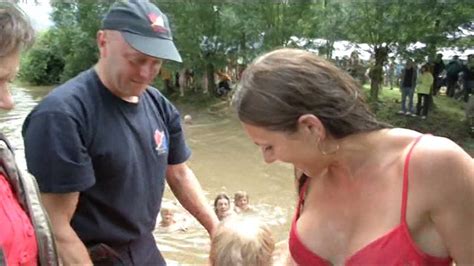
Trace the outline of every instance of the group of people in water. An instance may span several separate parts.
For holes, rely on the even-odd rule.
[[[256,214],[255,208],[249,204],[249,197],[246,191],[237,191],[234,195],[233,202],[231,198],[224,192],[219,193],[214,199],[213,206],[215,212],[220,222],[227,218],[238,214],[243,215],[249,215]],[[185,215],[179,212],[177,204],[166,203],[161,206],[160,213],[161,219],[158,224],[158,230],[161,232],[185,231],[189,222]]]
[[[249,204],[249,197],[246,191],[237,191],[234,195],[233,200],[224,192],[219,193],[215,198],[213,204],[215,212],[220,222],[217,228],[214,236],[211,240],[209,258],[211,265],[248,265],[244,262],[258,262],[258,265],[271,265],[274,257],[279,258],[274,252],[276,245],[270,226],[257,216],[257,210]],[[191,223],[190,217],[181,211],[177,203],[167,203],[162,205],[160,212],[160,220],[155,231],[158,233],[167,233],[186,232]]]

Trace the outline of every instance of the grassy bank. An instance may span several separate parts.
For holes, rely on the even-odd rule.
[[[380,97],[380,101],[377,105],[377,117],[381,120],[389,123],[396,127],[400,127],[412,129],[424,133],[428,133],[439,136],[450,138],[461,146],[474,157],[474,139],[470,136],[468,124],[467,124],[464,111],[464,103],[442,95],[434,97],[435,107],[428,114],[428,118],[425,120],[420,119],[420,117],[414,117],[396,114],[400,109],[400,92],[398,88],[391,90],[388,88],[383,88]],[[416,105],[416,95],[415,94],[414,101]],[[364,88],[366,91],[368,94],[368,88]]]

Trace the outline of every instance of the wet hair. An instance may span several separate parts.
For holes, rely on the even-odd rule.
[[[248,201],[248,196],[247,192],[243,191],[237,191],[234,195],[234,202],[235,202],[241,199],[242,198],[246,198]]]
[[[305,114],[312,114],[318,117],[328,132],[335,138],[342,138],[351,134],[365,132],[391,127],[387,124],[376,120],[375,116],[369,109],[362,96],[359,84],[348,74],[327,61],[312,53],[304,50],[287,48],[275,50],[259,57],[244,71],[239,88],[234,96],[232,104],[236,108],[239,119],[244,123],[274,131],[281,131],[292,133],[297,130],[298,118]]]
[[[226,199],[228,201],[229,205],[230,208],[230,199],[227,195],[226,193],[222,192],[223,193],[219,193],[216,197],[214,201],[214,210],[217,215],[217,204],[220,199]]]
[[[160,209],[160,214],[162,214],[164,212],[170,212],[174,214],[177,210],[176,206],[172,204],[168,203],[166,203],[162,205]]]
[[[5,57],[22,49],[27,49],[31,47],[35,38],[35,32],[27,15],[15,4],[7,2],[1,2],[0,5],[0,57]]]
[[[272,255],[275,248],[275,243],[270,230],[268,226],[255,218],[240,216],[235,216],[221,222],[217,228],[211,242],[210,255],[210,264],[213,266],[225,266],[229,265],[236,266],[254,265],[259,266],[268,266],[272,265]]]

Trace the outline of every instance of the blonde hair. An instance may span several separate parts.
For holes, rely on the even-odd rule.
[[[238,216],[229,218],[220,223],[211,242],[210,259],[211,266],[242,266],[246,265],[263,266],[272,265],[272,255],[275,245],[271,232],[268,226],[257,219],[252,217],[244,217]]]
[[[167,211],[173,213],[175,213],[177,210],[177,206],[171,203],[163,203],[160,209],[160,212]]]
[[[237,201],[241,199],[242,198],[246,198],[248,201],[248,196],[247,192],[243,191],[237,191],[234,195],[234,201]]]

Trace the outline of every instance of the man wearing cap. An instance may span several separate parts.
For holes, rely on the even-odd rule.
[[[23,133],[28,170],[37,177],[43,200],[52,222],[60,256],[64,264],[106,263],[132,265],[166,265],[157,248],[152,234],[160,207],[166,178],[171,189],[182,205],[211,233],[218,221],[204,196],[198,180],[185,163],[190,156],[190,151],[185,142],[178,112],[175,107],[154,88],[149,86],[159,71],[164,59],[181,62],[181,58],[173,42],[167,17],[154,5],[145,1],[118,2],[107,12],[97,36],[100,58],[97,64],[54,90],[28,115],[23,127]]]

